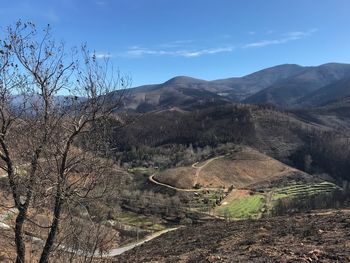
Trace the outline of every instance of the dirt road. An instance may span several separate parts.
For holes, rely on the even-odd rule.
[[[206,187],[198,189],[188,189],[175,187],[171,185],[164,183],[162,183],[154,179],[154,176],[158,173],[155,173],[150,176],[149,175],[149,180],[153,183],[159,185],[178,191],[189,192],[197,192],[211,190],[217,190],[222,188],[210,188]],[[192,168],[198,169],[196,171],[194,183],[194,187],[197,184],[200,173],[201,170],[210,163],[215,160],[225,157],[227,155],[223,155],[221,156],[215,157],[208,160],[202,165],[198,167],[198,162],[192,164]]]

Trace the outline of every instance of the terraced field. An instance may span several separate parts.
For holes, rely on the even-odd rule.
[[[294,197],[301,196],[308,196],[315,195],[323,193],[329,193],[333,191],[338,188],[337,186],[332,183],[328,182],[320,182],[322,183],[304,184],[297,184],[285,187],[279,188],[275,190],[273,190],[273,196],[272,200],[278,200],[278,199]]]
[[[201,163],[197,163],[189,167],[178,167],[166,170],[155,174],[155,179],[159,182],[165,183],[171,187],[175,186],[185,191],[196,191],[193,197],[190,206],[190,210],[217,216],[223,218],[236,219],[259,218],[263,215],[269,215],[273,210],[279,199],[291,199],[296,197],[307,198],[321,194],[330,193],[338,188],[335,184],[328,182],[321,182],[315,179],[310,175],[282,163],[253,149],[246,147],[242,147],[239,151],[207,160]],[[194,190],[194,185],[198,185],[200,189],[205,191]]]
[[[318,182],[320,183],[294,184],[289,186],[271,189],[267,189],[263,192],[253,192],[246,190],[235,190],[225,198],[221,205],[215,209],[215,214],[221,217],[236,219],[259,218],[264,213],[268,214],[276,203],[277,200],[286,198],[302,197],[306,198],[315,195],[326,193],[330,193],[338,188],[335,184],[328,182]]]

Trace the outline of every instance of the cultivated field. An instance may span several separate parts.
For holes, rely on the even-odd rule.
[[[337,189],[337,186],[332,183],[328,182],[321,182],[321,183],[299,184],[297,184],[285,187],[278,188],[274,190],[273,191],[273,200],[277,200],[283,198],[287,198],[305,196],[310,196],[325,193],[329,193]]]
[[[215,209],[215,214],[221,217],[228,219],[238,219],[257,218],[261,216],[265,203],[265,196],[262,194],[254,194],[244,190],[236,190],[227,197],[222,204]]]

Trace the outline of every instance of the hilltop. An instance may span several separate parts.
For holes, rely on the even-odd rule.
[[[169,184],[181,188],[191,188],[197,185],[199,186],[213,188],[230,188],[228,187],[241,188],[246,187],[251,184],[255,184],[258,182],[267,181],[286,176],[298,171],[270,157],[250,148],[243,148],[231,153],[194,164],[192,166],[171,168],[156,174],[154,178],[160,182]]]

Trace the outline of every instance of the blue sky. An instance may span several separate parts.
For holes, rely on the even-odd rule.
[[[3,28],[19,19],[32,21],[40,25],[51,24],[56,38],[65,41],[67,46],[74,46],[85,42],[102,58],[106,56],[124,73],[130,74],[133,80],[133,86],[162,82],[177,75],[185,75],[209,80],[244,75],[266,67],[286,63],[295,63],[303,65],[317,65],[329,62],[339,62],[350,63],[350,0],[345,0],[54,0],[13,0],[0,2],[0,26]]]

